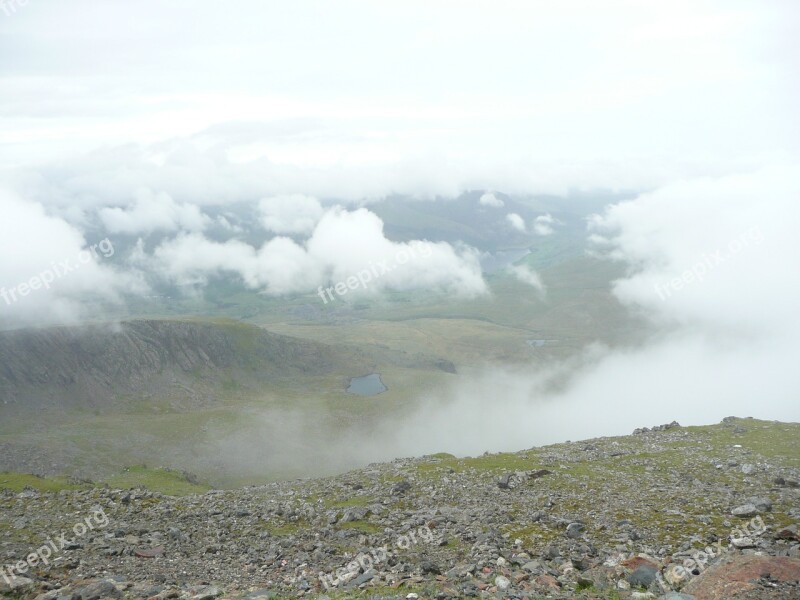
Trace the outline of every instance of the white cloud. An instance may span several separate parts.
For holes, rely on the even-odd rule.
[[[41,325],[73,321],[87,315],[87,311],[93,304],[103,302],[119,302],[125,292],[141,292],[146,288],[136,277],[114,269],[109,261],[114,254],[113,240],[104,240],[94,250],[78,230],[60,218],[48,214],[40,204],[28,201],[0,189],[0,207],[3,217],[0,221],[0,256],[6,257],[0,263],[0,326]]]
[[[315,198],[299,194],[279,196],[262,199],[259,205],[262,223],[267,230],[280,234],[307,234],[312,231],[322,216],[324,211],[319,201]]]
[[[473,455],[489,450],[511,450],[570,439],[630,433],[633,429],[677,420],[685,425],[717,422],[729,414],[800,422],[800,407],[794,390],[800,389],[800,321],[795,317],[800,303],[800,276],[796,257],[800,256],[800,209],[800,168],[770,168],[753,174],[685,181],[610,207],[592,223],[605,254],[630,266],[631,273],[615,283],[614,292],[622,302],[650,321],[655,330],[642,344],[614,349],[598,345],[588,345],[579,357],[538,370],[495,369],[466,373],[448,392],[422,400],[423,408],[401,424],[394,422],[381,433],[388,455],[445,451]],[[656,287],[691,269],[719,249],[725,253],[725,261],[664,299]],[[515,418],[486,421],[486,397],[497,398],[493,409]],[[479,428],[481,438],[442,434]]]
[[[201,212],[199,208],[193,204],[176,202],[166,193],[162,192],[156,193],[148,189],[141,189],[135,195],[135,202],[129,208],[121,208],[117,207],[100,209],[98,213],[108,232],[130,234],[149,233],[155,231],[174,231],[178,230],[197,231],[202,231],[210,221],[209,217]]]
[[[506,204],[502,200],[496,197],[494,193],[486,192],[480,198],[478,203],[482,206],[487,206],[491,207],[500,208]]]
[[[534,219],[533,229],[536,234],[542,236],[548,236],[553,234],[554,230],[552,226],[556,221],[548,212],[547,214],[538,216]]]
[[[507,213],[506,218],[507,222],[516,230],[522,232],[526,232],[526,225],[524,220],[519,214],[515,213]]]
[[[193,4],[193,32],[187,37],[181,8],[161,7],[157,30],[149,27],[153,11],[144,4],[110,0],[100,8],[87,0],[74,0],[66,6],[26,7],[24,18],[2,20],[5,54],[15,56],[14,68],[2,74],[0,167],[44,164],[100,148],[116,169],[84,169],[68,184],[81,187],[147,185],[184,201],[236,190],[258,188],[255,197],[291,193],[353,198],[401,193],[448,194],[468,189],[501,189],[512,193],[604,188],[652,189],[674,179],[705,173],[722,174],[796,157],[800,151],[798,53],[793,52],[800,10],[791,3],[678,2],[656,8],[626,1],[511,2],[513,9],[499,11],[486,1],[472,3],[459,14],[459,27],[452,26],[452,7],[446,2],[377,5],[366,12],[358,1],[323,7],[301,0],[291,12],[254,0],[243,0],[240,10],[221,14],[215,2],[199,0]],[[126,171],[125,148],[139,149],[154,181],[142,181],[138,162]],[[174,141],[193,137],[198,147],[178,147]],[[162,177],[181,189],[181,194],[157,183]],[[326,26],[333,21],[347,24],[345,33]],[[118,86],[118,72],[126,72],[125,86]],[[264,56],[284,56],[284,61],[264,61]],[[575,42],[564,48],[566,35]]]
[[[227,231],[235,233],[240,233],[243,231],[242,227],[238,225],[233,225],[227,217],[223,215],[219,215],[216,220],[216,221],[221,227]]]
[[[800,226],[800,211],[795,204],[800,192],[800,169],[793,167],[776,167],[753,173],[715,179],[707,178],[677,183],[642,196],[634,201],[614,205],[602,216],[594,219],[593,228],[605,240],[604,252],[637,268],[632,275],[615,283],[615,292],[624,302],[642,308],[659,321],[712,325],[734,331],[753,330],[762,335],[770,331],[785,331],[800,300],[800,276],[791,257],[800,255],[796,233]],[[677,286],[671,285],[675,278],[683,282]]]
[[[350,211],[336,206],[323,214],[311,235],[301,244],[285,237],[276,237],[257,248],[236,240],[223,243],[211,241],[198,234],[186,235],[162,244],[154,252],[162,271],[181,283],[204,284],[210,275],[226,272],[238,274],[247,286],[275,295],[296,292],[311,292],[322,286],[342,282],[364,270],[377,271],[377,265],[386,264],[390,269],[371,279],[369,285],[352,294],[374,293],[383,290],[406,290],[413,289],[436,290],[469,297],[487,293],[476,252],[467,248],[457,249],[448,244],[418,240],[402,243],[389,241],[383,233],[383,223],[375,214],[365,209]]]
[[[542,294],[545,292],[545,288],[538,273],[526,265],[512,265],[508,267],[509,272],[516,278],[523,283],[532,287]]]

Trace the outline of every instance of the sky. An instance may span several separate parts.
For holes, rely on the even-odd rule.
[[[794,35],[800,22],[800,7],[791,1],[563,2],[307,2],[277,3],[243,0],[230,7],[207,1],[87,1],[6,0],[0,13],[0,167],[71,161],[93,150],[137,153],[140,160],[182,162],[206,159],[244,165],[263,158],[277,174],[271,192],[383,197],[388,192],[453,194],[462,189],[502,189],[508,192],[556,191],[577,187],[646,188],[691,175],[723,174],[793,159],[800,148],[800,131],[793,113],[800,100],[799,57]]]
[[[219,273],[237,277],[252,289],[274,295],[304,291],[355,272],[366,251],[377,260],[393,260],[401,251],[427,254],[415,269],[380,279],[377,289],[432,289],[470,297],[488,294],[474,248],[422,239],[400,243],[389,240],[370,205],[396,193],[430,201],[480,189],[480,205],[513,230],[558,236],[558,225],[548,213],[529,223],[495,195],[625,191],[634,199],[607,207],[586,224],[596,254],[625,265],[628,274],[613,285],[617,299],[658,327],[658,336],[630,355],[587,347],[580,378],[560,402],[585,402],[593,385],[629,403],[650,393],[657,407],[670,398],[715,419],[725,397],[742,410],[755,401],[778,417],[797,416],[797,379],[787,362],[797,358],[795,306],[800,305],[798,171],[800,160],[800,45],[800,4],[792,1],[538,1],[268,2],[27,0],[0,0],[0,289],[7,291],[50,268],[57,283],[43,281],[24,301],[0,302],[0,325],[75,320],[85,316],[87,300],[113,301],[149,293],[148,269],[176,282],[200,285]],[[265,242],[243,241],[235,223],[210,215],[216,207],[251,202]],[[89,250],[99,231],[112,239],[159,236],[121,263],[101,247]],[[523,411],[540,378],[510,373],[509,409]],[[492,372],[453,394],[467,404],[499,374]],[[496,429],[498,445],[531,434],[520,418],[517,432]],[[677,373],[686,372],[655,391],[647,387],[657,373]],[[541,291],[547,286],[538,273],[522,270],[515,275]],[[586,430],[611,418],[585,409]],[[481,413],[463,405],[466,425],[481,425]],[[699,389],[711,400],[704,410],[690,405]],[[629,371],[636,374],[622,392],[612,388]],[[75,263],[68,273],[56,266],[66,259]],[[229,232],[223,241],[209,234],[211,230]]]

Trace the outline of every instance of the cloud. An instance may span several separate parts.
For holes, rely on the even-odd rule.
[[[375,293],[382,290],[406,290],[415,289],[436,290],[469,297],[488,293],[482,276],[477,252],[468,248],[455,248],[449,244],[417,240],[402,243],[390,241],[383,233],[383,222],[373,213],[365,209],[351,211],[335,206],[324,213],[311,234],[302,244],[285,237],[275,237],[258,248],[237,240],[222,242],[211,241],[198,234],[183,235],[162,244],[155,250],[154,257],[162,270],[171,278],[183,284],[205,284],[210,276],[227,272],[237,274],[248,287],[273,295],[315,291],[318,287],[345,281],[366,269],[379,274],[372,277],[370,283],[352,294]],[[377,265],[385,265],[387,269],[376,269]]]
[[[6,258],[0,263],[0,326],[40,325],[71,322],[87,315],[93,306],[104,303],[120,303],[125,293],[141,293],[146,287],[135,275],[120,271],[111,265],[110,261],[114,254],[113,240],[105,239],[91,245],[76,228],[59,218],[48,214],[43,206],[0,189],[0,209],[4,217],[0,221],[0,255]]]
[[[547,214],[538,216],[534,219],[533,229],[536,234],[542,236],[548,236],[553,234],[554,230],[552,226],[556,221],[548,212]]]
[[[538,273],[526,265],[512,265],[508,267],[508,271],[518,280],[523,283],[532,287],[542,294],[545,292],[545,288]]]
[[[524,220],[519,214],[515,213],[507,213],[506,218],[507,222],[516,230],[522,232],[526,232],[526,225]]]
[[[505,204],[502,200],[496,197],[494,193],[486,192],[480,197],[479,202],[480,206],[485,206],[499,208],[503,207]]]
[[[795,108],[800,102],[794,34],[800,21],[800,9],[790,3],[682,3],[654,9],[621,0],[596,5],[588,1],[514,3],[514,10],[496,11],[489,2],[469,3],[455,29],[448,2],[412,3],[401,9],[383,4],[365,12],[357,1],[326,8],[302,0],[295,11],[282,11],[268,3],[243,0],[242,9],[221,15],[215,2],[199,0],[193,4],[193,34],[187,37],[180,7],[161,8],[158,30],[150,28],[151,10],[137,3],[108,0],[100,9],[86,0],[75,0],[68,5],[44,8],[27,7],[24,18],[2,20],[4,54],[16,58],[2,73],[0,169],[26,166],[86,201],[108,199],[119,202],[140,185],[163,191],[179,201],[206,202],[296,193],[351,200],[392,194],[452,195],[467,189],[501,189],[509,193],[567,192],[571,189],[652,189],[679,178],[730,173],[798,156],[800,140]],[[71,171],[68,158],[94,151],[91,163]],[[326,26],[333,19],[347,24],[346,34]],[[284,56],[281,62],[263,61],[264,56]],[[125,86],[118,86],[118,72],[126,72]],[[425,22],[413,17],[417,10],[425,10]],[[58,161],[63,168],[37,168]],[[567,48],[562,43],[567,35],[575,42]]]
[[[136,193],[134,202],[130,207],[124,208],[115,207],[111,208],[103,208],[98,211],[99,216],[109,233],[137,234],[158,231],[174,231],[178,230],[197,231],[202,231],[210,221],[209,217],[201,212],[199,208],[193,204],[176,202],[166,193],[162,192],[156,193],[148,189],[142,189]]]
[[[800,422],[800,409],[795,392],[800,386],[797,307],[800,303],[800,278],[795,257],[800,256],[800,212],[795,205],[800,194],[800,168],[777,167],[734,176],[688,180],[645,194],[631,201],[612,205],[591,223],[601,254],[628,266],[629,274],[614,283],[613,292],[633,312],[649,321],[652,331],[643,342],[614,348],[592,343],[572,359],[551,364],[537,370],[496,368],[467,372],[447,391],[421,399],[421,410],[382,432],[385,444],[398,454],[443,451],[475,455],[487,450],[512,450],[569,439],[630,433],[632,429],[677,420],[683,424],[706,424],[733,415]],[[657,286],[688,271],[721,249],[725,261],[666,297],[659,295]],[[491,410],[508,418],[486,421],[486,397],[496,398]],[[482,431],[479,438],[448,433],[474,429]],[[412,449],[403,439],[414,439]]]
[[[626,304],[645,310],[653,320],[694,326],[699,324],[732,331],[752,330],[763,336],[769,331],[786,332],[786,325],[796,322],[792,317],[800,297],[800,278],[791,257],[800,255],[796,232],[800,226],[800,215],[794,203],[800,194],[800,170],[796,167],[773,167],[754,173],[718,178],[705,178],[677,183],[639,197],[636,201],[616,204],[592,222],[598,249],[610,258],[626,262],[634,271],[630,276],[616,282],[614,292]],[[698,273],[677,290],[669,284],[676,279],[683,280],[687,273]],[[659,293],[666,285],[670,294]]]
[[[319,201],[315,198],[299,194],[278,196],[262,199],[259,205],[262,223],[267,230],[280,234],[307,234],[312,231],[322,216],[324,211]]]

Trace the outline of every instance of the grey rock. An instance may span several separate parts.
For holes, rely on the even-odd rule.
[[[86,600],[101,598],[122,598],[123,594],[116,586],[113,582],[106,580],[94,582],[88,585],[75,590],[72,595],[72,598],[77,600],[76,597]]]
[[[0,578],[0,593],[21,594],[33,588],[35,584],[32,580],[25,577],[19,576],[16,577],[8,576],[8,582],[5,581],[5,577]]]
[[[733,509],[731,512],[732,515],[741,518],[747,518],[755,516],[759,512],[754,504],[744,504]]]
[[[507,577],[500,575],[495,578],[494,582],[498,589],[504,591],[508,589],[511,585],[511,581]]]
[[[397,482],[391,491],[395,494],[401,494],[406,492],[411,489],[411,484],[406,480],[402,480]]]
[[[658,570],[652,566],[643,564],[637,567],[634,572],[627,577],[627,581],[633,586],[637,586],[645,588],[649,588],[657,578]]]
[[[771,500],[767,498],[763,497],[755,497],[748,499],[747,503],[755,506],[756,510],[761,513],[766,512],[770,512],[773,507]]]
[[[576,522],[569,524],[566,530],[566,534],[568,538],[575,539],[580,539],[583,534],[585,530],[585,527],[582,523]]]

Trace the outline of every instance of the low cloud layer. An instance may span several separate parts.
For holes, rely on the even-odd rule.
[[[800,324],[794,315],[800,302],[800,278],[795,257],[800,256],[800,212],[796,207],[800,181],[798,168],[777,168],[731,177],[685,181],[610,207],[591,221],[595,251],[609,260],[624,262],[630,272],[614,283],[614,293],[632,311],[650,320],[652,334],[641,344],[614,348],[591,343],[571,359],[536,367],[462,370],[457,380],[446,389],[420,397],[418,411],[361,429],[356,425],[337,434],[325,432],[323,445],[294,446],[273,423],[285,424],[292,432],[303,432],[309,418],[298,412],[263,415],[261,424],[220,441],[220,459],[233,468],[249,468],[232,460],[237,445],[259,446],[256,432],[270,430],[269,459],[277,469],[298,465],[311,469],[335,470],[383,459],[445,451],[461,455],[478,455],[486,451],[518,450],[542,444],[607,435],[626,435],[636,428],[679,420],[684,425],[717,422],[729,415],[800,421],[797,391],[800,387]],[[681,278],[722,249],[724,261],[663,299],[657,286]],[[314,415],[316,425],[324,416]]]
[[[153,253],[160,271],[181,284],[204,284],[210,276],[220,274],[237,275],[249,287],[273,295],[315,291],[318,287],[345,282],[365,271],[372,273],[368,285],[358,286],[351,295],[375,293],[381,290],[439,290],[467,298],[489,292],[482,276],[477,252],[467,248],[456,249],[448,243],[417,240],[406,242],[393,242],[385,237],[381,219],[365,208],[352,211],[339,207],[333,207],[320,216],[309,237],[301,242],[285,237],[274,237],[258,248],[237,240],[214,242],[198,234],[184,235],[161,244]],[[278,211],[293,225],[299,224],[286,199],[282,199],[276,204],[270,202],[269,206],[273,219]],[[303,196],[299,213],[308,214],[307,207],[314,206]]]
[[[262,222],[265,229],[278,234],[310,234],[322,217],[324,211],[320,203],[316,198],[299,194],[276,196],[262,199],[259,204]]]
[[[27,201],[13,194],[0,190],[0,204],[3,214],[0,224],[0,254],[5,258],[0,264],[0,326],[13,326],[26,323],[74,322],[87,316],[92,306],[106,302],[120,302],[125,293],[140,293],[147,288],[136,276],[115,269],[110,262],[115,252],[112,240],[106,238],[90,243],[79,230],[57,217],[48,214],[41,204]]]
[[[155,193],[148,189],[142,189],[136,193],[133,204],[127,207],[107,207],[99,210],[98,214],[106,229],[110,233],[137,234],[150,233],[156,231],[172,232],[180,230],[201,231],[208,225],[210,219],[194,204],[176,202],[165,192]]]
[[[784,167],[717,179],[698,179],[675,184],[611,207],[591,222],[597,253],[627,265],[630,274],[614,283],[614,293],[630,310],[650,320],[654,334],[641,346],[614,349],[590,345],[573,363],[556,365],[537,373],[495,370],[468,375],[440,398],[427,398],[426,407],[399,430],[398,440],[410,435],[421,445],[417,451],[450,451],[472,455],[486,450],[517,449],[545,443],[600,435],[629,433],[633,428],[677,420],[684,424],[714,423],[729,415],[800,421],[797,391],[800,387],[800,323],[795,315],[800,302],[799,239],[800,221],[800,168]],[[552,383],[567,375],[568,383],[554,392]],[[659,290],[680,281],[666,297]],[[475,437],[452,434],[463,431],[477,431]],[[487,410],[496,418],[487,421]]]

